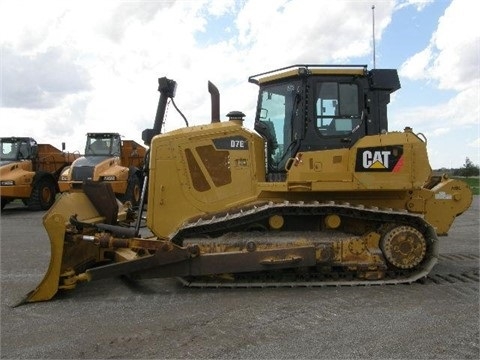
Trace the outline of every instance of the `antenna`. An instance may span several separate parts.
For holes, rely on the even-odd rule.
[[[375,70],[376,66],[376,62],[375,45],[375,14],[374,9],[375,11],[375,5],[372,5],[371,10],[372,8],[372,32],[373,50],[373,67]]]

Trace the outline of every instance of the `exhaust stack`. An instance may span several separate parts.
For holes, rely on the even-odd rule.
[[[208,90],[211,95],[211,122],[213,123],[220,122],[220,95],[218,89],[212,82],[208,81]]]

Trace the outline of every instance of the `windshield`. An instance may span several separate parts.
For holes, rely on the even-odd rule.
[[[30,158],[29,146],[26,140],[20,139],[0,139],[1,147],[1,160],[8,160],[13,161]]]
[[[260,96],[260,106],[259,122],[269,131],[267,136],[270,144],[270,159],[272,167],[278,170],[282,170],[288,158],[287,153],[291,151],[293,124],[294,118],[296,114],[299,96],[299,91],[300,81],[292,81],[292,82],[269,86],[262,90]]]
[[[118,135],[104,134],[91,134],[87,136],[87,139],[85,151],[85,155],[117,156],[121,155],[120,154],[120,138]]]

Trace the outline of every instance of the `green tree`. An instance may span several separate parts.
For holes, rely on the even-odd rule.
[[[468,177],[473,176],[477,176],[480,174],[480,170],[479,166],[475,164],[467,157],[465,161],[465,163],[459,171],[459,175],[462,176]]]

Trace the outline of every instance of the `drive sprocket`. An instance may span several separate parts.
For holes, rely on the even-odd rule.
[[[393,228],[384,234],[381,241],[381,248],[387,260],[396,267],[402,269],[412,269],[422,262],[425,258],[427,246],[427,242],[424,236],[416,229],[410,226],[402,225]]]

